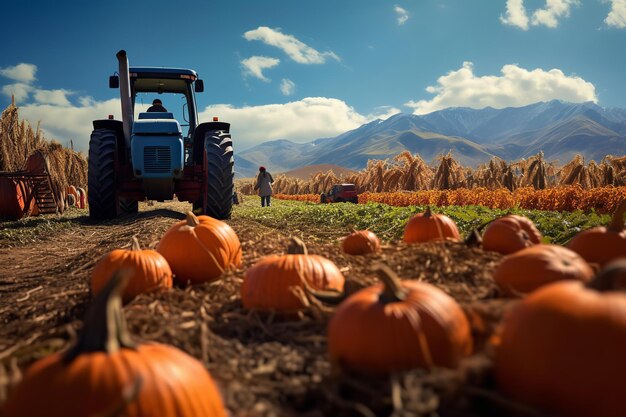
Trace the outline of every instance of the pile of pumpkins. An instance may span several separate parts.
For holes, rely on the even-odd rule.
[[[493,277],[504,296],[525,297],[509,310],[494,340],[494,373],[499,389],[511,398],[550,412],[576,416],[605,416],[626,415],[621,382],[626,372],[626,296],[615,290],[626,288],[626,261],[614,260],[626,255],[626,234],[623,221],[626,203],[620,206],[609,225],[579,232],[566,247],[540,243],[542,236],[530,219],[510,214],[491,222],[481,237],[483,248],[504,254]],[[116,406],[130,416],[175,415],[226,416],[218,390],[201,363],[173,347],[154,343],[136,345],[127,334],[121,306],[142,292],[171,288],[173,281],[193,284],[217,280],[228,270],[241,266],[242,248],[234,230],[224,222],[190,213],[165,233],[155,250],[142,250],[135,238],[130,250],[117,249],[105,255],[94,268],[90,285],[95,296],[81,336],[70,350],[47,357],[33,365],[6,404],[7,416],[51,415],[49,410],[63,410],[62,416],[113,415]],[[341,301],[330,320],[327,330],[329,357],[337,367],[377,375],[417,368],[455,367],[474,350],[470,326],[462,308],[452,297],[429,283],[400,279],[391,269],[381,264],[374,268],[382,283],[354,293]],[[290,313],[306,307],[302,292],[343,297],[345,278],[335,264],[322,256],[309,254],[303,242],[293,238],[287,254],[264,256],[245,272],[240,297],[245,308]],[[460,240],[458,228],[449,217],[427,210],[409,219],[402,239],[407,243]],[[380,241],[371,231],[353,231],[340,242],[343,250],[350,255],[366,255],[380,251]],[[596,275],[590,264],[603,271]]]
[[[76,187],[73,185],[68,185],[66,188],[66,207],[76,207],[82,209],[86,208],[87,204],[87,195],[85,189],[80,187]]]

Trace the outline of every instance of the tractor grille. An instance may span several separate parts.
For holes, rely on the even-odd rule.
[[[171,151],[170,147],[164,146],[146,146],[144,149],[144,171],[147,173],[168,173],[171,168]]]

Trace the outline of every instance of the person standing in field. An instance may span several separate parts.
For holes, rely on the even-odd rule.
[[[261,166],[259,169],[259,173],[257,177],[256,184],[254,188],[258,193],[261,198],[261,203],[262,207],[271,206],[270,198],[273,192],[272,188],[272,184],[274,181],[272,175],[267,171],[265,167]]]

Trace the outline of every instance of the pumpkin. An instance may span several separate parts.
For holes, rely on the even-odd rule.
[[[570,241],[567,246],[572,250],[578,253],[589,263],[596,263],[602,266],[619,257],[626,257],[626,231],[624,228],[624,214],[626,211],[626,199],[618,207],[614,213],[610,222],[607,226],[600,226],[582,231],[575,235]]]
[[[217,387],[201,362],[174,347],[156,343],[136,344],[128,335],[121,305],[120,292],[129,275],[118,271],[107,283],[91,305],[78,340],[69,350],[46,357],[33,364],[26,372],[23,379],[8,398],[4,411],[7,416],[20,417],[50,416],[55,417],[113,416],[122,415],[126,417],[169,416],[227,416]]]
[[[491,222],[487,227],[482,238],[483,250],[497,252],[506,255],[541,242],[542,235],[531,220],[523,216],[518,215],[508,214]]]
[[[332,293],[337,294],[343,292],[345,282],[345,278],[334,263],[326,258],[318,255],[309,254],[305,245],[300,239],[292,238],[288,253],[284,255],[272,255],[262,258],[246,271],[241,288],[241,297],[244,308],[260,310],[270,310],[285,313],[293,312],[306,307],[302,299],[294,292],[294,288]]]
[[[130,250],[122,249],[116,249],[104,255],[95,266],[91,278],[91,286],[93,294],[98,294],[106,284],[115,271],[127,268],[132,271],[129,283],[125,286],[122,296],[124,303],[129,302],[139,294],[160,289],[168,289],[172,287],[172,272],[165,258],[155,250],[142,250],[136,237],[133,237]]]
[[[208,216],[196,216],[189,210],[186,219],[173,225],[162,237],[156,249],[160,253],[165,257],[175,275],[175,280],[183,284],[189,282],[193,284],[216,281],[227,269],[238,267],[241,263],[242,251],[240,242],[234,230],[226,223]]]
[[[576,280],[584,282],[590,281],[594,274],[592,269],[583,258],[576,253],[561,246],[546,244],[538,244],[518,251],[503,257],[493,274],[494,280],[502,292],[508,296],[514,296],[529,293],[544,285],[561,280]]]
[[[25,181],[8,177],[4,177],[0,176],[0,218],[11,220],[17,220],[27,216],[31,208],[32,193],[29,186]]]
[[[77,204],[78,208],[83,209],[86,207],[87,196],[84,188],[77,187],[77,191],[79,195],[79,198]]]
[[[380,251],[380,242],[377,236],[372,232],[368,230],[363,230],[359,231],[353,230],[350,234],[346,236],[342,239],[342,250],[346,253],[352,255],[360,255],[374,253]]]
[[[387,266],[379,266],[376,270],[383,284],[369,287],[354,293],[338,306],[328,325],[328,347],[331,360],[340,367],[373,374],[383,374],[415,368],[456,367],[461,359],[471,353],[473,344],[468,321],[461,308],[453,298],[431,284],[415,281],[401,281]]]
[[[454,221],[447,216],[442,214],[435,214],[431,212],[430,207],[428,207],[425,212],[414,215],[407,223],[404,230],[403,241],[406,243],[418,243],[436,240],[445,240],[449,239],[460,240],[460,235],[457,227]]]
[[[68,208],[77,206],[76,205],[76,199],[74,195],[72,194],[67,194],[66,197],[66,203]]]
[[[587,285],[576,281],[561,281],[545,286],[532,293],[509,311],[496,340],[494,370],[497,383],[501,391],[517,400],[554,414],[575,417],[609,417],[626,415],[624,380],[626,367],[626,295],[614,290],[615,285],[607,285],[608,276],[602,273]],[[626,274],[626,263],[622,262],[620,275]]]
[[[74,204],[69,204],[70,208],[77,204],[80,198],[79,194],[75,186],[69,184],[66,188],[66,196],[70,202],[69,197],[71,194],[74,198]]]

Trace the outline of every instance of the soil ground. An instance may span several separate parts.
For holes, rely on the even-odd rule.
[[[385,244],[380,254],[356,257],[342,253],[337,239],[343,232],[322,233],[306,224],[289,231],[263,226],[251,220],[236,215],[229,222],[239,236],[243,250],[243,266],[217,282],[189,287],[176,286],[168,292],[141,295],[125,307],[125,314],[134,339],[172,344],[202,361],[220,387],[231,416],[421,416],[538,415],[498,395],[491,382],[489,339],[505,311],[513,302],[498,298],[491,276],[499,255],[453,243],[408,246],[401,243]],[[309,252],[327,257],[336,263],[347,279],[349,292],[378,281],[371,266],[382,261],[404,278],[421,280],[435,284],[458,300],[471,320],[476,352],[456,370],[438,369],[429,372],[418,370],[381,377],[368,377],[345,373],[333,367],[327,357],[326,328],[333,306],[314,306],[298,315],[285,318],[271,314],[247,311],[241,304],[239,290],[245,271],[264,255],[286,252],[286,240],[291,233],[307,242]],[[154,247],[165,231],[183,216],[189,205],[181,203],[142,205],[140,214],[105,223],[91,224],[86,215],[75,219],[76,225],[57,230],[25,244],[10,248],[7,241],[0,241],[0,403],[28,365],[52,352],[67,348],[81,327],[81,319],[90,300],[89,277],[94,265],[102,255],[113,249],[129,247],[132,236],[136,235],[143,247]]]

